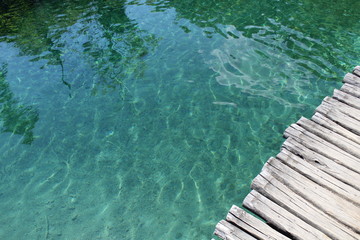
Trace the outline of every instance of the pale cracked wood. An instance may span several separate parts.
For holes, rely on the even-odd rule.
[[[340,90],[349,94],[355,97],[360,98],[360,87],[345,83],[341,88]]]
[[[284,164],[278,159],[274,158],[270,158],[264,167],[262,172],[259,174],[263,175],[266,174],[270,175],[286,186],[289,190],[305,199],[317,208],[327,214],[332,216],[332,218],[336,219],[343,224],[351,228],[356,232],[359,232],[360,228],[357,223],[360,221],[360,212],[357,211],[359,206],[354,204],[353,202],[343,198],[337,194],[309,179]]]
[[[334,109],[343,113],[359,121],[360,121],[360,110],[342,102],[336,99],[328,97],[325,97],[320,107],[324,104],[326,106],[331,108],[329,109]]]
[[[333,98],[350,106],[357,109],[360,109],[360,99],[347,93],[346,92],[335,89],[334,91]]]
[[[242,231],[232,224],[224,220],[221,220],[216,226],[216,228],[214,234],[221,238],[225,240],[255,240],[257,239],[253,237],[247,233],[243,231]]]
[[[332,159],[325,156],[318,152],[316,148],[310,149],[305,146],[294,138],[290,137],[283,143],[282,147],[288,150],[296,155],[301,156],[305,161],[326,173],[356,189],[360,190],[360,184],[358,184],[360,181],[360,174],[347,168],[342,165],[338,164],[337,162]]]
[[[327,173],[317,164],[311,163],[306,159],[300,157],[291,152],[284,148],[282,150],[276,157],[278,159],[288,166],[309,179],[323,187],[337,194],[343,198],[359,206],[360,206],[360,191],[354,188],[340,180]],[[342,174],[346,175],[348,172],[343,172]]]
[[[287,240],[290,239],[272,228],[268,225],[260,220],[249,214],[245,211],[238,207],[234,205],[233,205],[228,214],[226,218],[226,220],[236,225],[241,229],[249,233],[257,239],[266,240]]]
[[[331,130],[320,125],[315,122],[310,120],[303,117],[302,117],[298,120],[297,124],[299,125],[306,130],[327,141],[335,145],[345,151],[358,158],[360,158],[360,145],[357,143]]]
[[[360,136],[360,121],[355,118],[354,117],[339,110],[334,106],[333,106],[324,100],[322,104],[316,109],[316,112],[318,112],[325,116],[339,125],[347,129],[355,134]]]
[[[356,66],[353,71],[353,75],[354,74],[360,77],[360,66]]]
[[[360,237],[357,233],[350,229],[316,207],[296,192],[294,192],[285,185],[279,181],[264,168],[258,176],[254,180],[252,184],[252,188],[283,208],[308,224],[324,233],[332,239],[344,239],[351,240],[359,239]]]
[[[316,112],[312,117],[311,120],[332,131],[343,136],[352,141],[358,144],[360,144],[360,136],[354,133],[343,127],[339,124],[330,119],[324,115],[320,113]]]
[[[343,81],[345,83],[351,84],[356,86],[360,86],[360,77],[356,75],[351,73],[347,73],[344,78]],[[358,72],[358,71],[359,70],[355,71]]]
[[[310,149],[315,151],[331,159],[339,164],[344,166],[360,174],[360,160],[352,155],[341,149],[335,145],[307,131],[298,125],[297,124],[293,124],[285,130],[285,135],[286,137],[290,136],[294,138],[299,142]]]
[[[253,189],[247,196],[242,204],[248,209],[265,219],[268,223],[272,225],[291,236],[291,238],[296,239],[302,240],[319,239],[331,239],[331,238],[316,228],[313,227],[298,217],[288,211],[274,202],[264,196],[260,193]]]

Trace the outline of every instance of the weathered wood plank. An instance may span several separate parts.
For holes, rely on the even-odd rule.
[[[273,181],[272,177],[273,177],[288,188],[293,193],[299,195],[317,208],[338,221],[352,229],[356,232],[360,232],[360,226],[357,224],[360,220],[360,212],[358,211],[358,205],[354,205],[352,201],[349,201],[309,179],[284,164],[278,159],[274,158],[270,158],[260,174],[264,176],[271,176],[271,181]]]
[[[253,237],[238,229],[227,221],[221,220],[216,226],[216,228],[214,234],[221,238],[225,240],[256,240]]]
[[[325,103],[328,103],[330,107],[330,108],[335,109],[348,115],[359,121],[360,121],[360,110],[342,102],[334,98],[325,97],[321,105]]]
[[[360,174],[359,163],[360,165],[360,159],[355,157],[343,150],[331,143],[330,143],[323,139],[305,130],[297,124],[293,124],[285,130],[285,136],[288,137],[290,136],[294,138],[299,142],[310,149],[315,151],[331,159],[339,164],[344,166]]]
[[[345,92],[335,89],[334,91],[333,98],[337,99],[337,100],[346,104],[356,109],[360,109],[360,99],[349,94]]]
[[[299,125],[306,130],[327,141],[331,143],[350,154],[358,158],[360,158],[360,145],[353,141],[352,141],[345,137],[335,132],[320,125],[313,121],[307,119],[303,117],[302,117],[298,120],[297,124]],[[360,163],[359,161],[359,165],[360,167]]]
[[[360,86],[360,77],[357,76],[351,73],[347,73],[344,78],[343,81],[345,83],[351,84],[356,86]]]
[[[244,231],[248,232],[257,239],[266,240],[270,240],[268,239],[275,240],[288,240],[289,238],[275,230],[265,223],[251,215],[237,206],[233,205],[228,214],[226,220],[236,225],[241,229],[246,230]]]
[[[251,187],[280,206],[301,219],[308,224],[324,233],[332,239],[359,239],[360,235],[349,229],[344,225],[341,224],[330,216],[326,214],[302,197],[292,191],[269,173],[268,173],[264,167],[260,174],[254,180]]]
[[[260,193],[254,190],[252,190],[245,199],[243,203],[244,206],[264,219],[270,224],[283,232],[287,233],[289,235],[294,239],[304,240],[315,239],[332,239],[324,233],[310,225],[304,221],[277,204],[267,198]]]
[[[353,75],[354,74],[360,77],[360,66],[356,66],[353,71]]]
[[[354,142],[358,144],[360,144],[360,136],[355,134],[332,120],[331,120],[323,114],[317,112],[312,116],[311,120],[312,120],[317,123],[324,127],[329,129],[334,132],[339,134]]]
[[[315,182],[321,186],[337,194],[343,198],[348,200],[359,206],[360,204],[360,191],[341,181],[332,176],[306,160],[292,153],[286,149],[282,149],[282,151],[275,157],[285,164],[309,179]]]
[[[225,220],[220,220],[222,221],[218,222],[215,228],[215,230],[213,234],[224,240],[228,239],[235,240],[240,240],[236,237],[232,237],[229,229],[222,224],[222,222]],[[228,236],[229,235],[231,236]]]
[[[359,121],[352,117],[347,114],[343,113],[343,112],[338,110],[332,106],[325,102],[324,102],[315,110],[318,112],[350,131],[360,136],[360,121]]]
[[[341,88],[340,90],[349,94],[355,97],[356,97],[360,98],[360,87],[353,85],[352,85],[345,83]]]
[[[347,168],[342,165],[338,164],[337,162],[332,159],[325,156],[311,149],[299,142],[294,138],[290,137],[284,142],[282,147],[296,155],[300,156],[306,161],[310,164],[339,180],[351,186],[356,189],[360,190],[360,184],[358,184],[360,181],[360,174]]]

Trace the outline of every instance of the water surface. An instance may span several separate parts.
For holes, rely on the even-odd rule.
[[[239,205],[250,190],[249,185],[267,159],[278,152],[282,142],[282,134],[286,127],[303,115],[310,117],[323,98],[341,85],[343,75],[357,65],[360,47],[360,1],[341,0],[332,5],[323,0],[255,1],[192,1],[188,0],[160,1],[87,0],[69,1],[29,1],[21,0],[0,2],[0,212],[0,239],[210,239],[216,223],[222,219],[233,203]]]

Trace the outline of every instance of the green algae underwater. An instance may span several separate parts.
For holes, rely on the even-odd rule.
[[[339,85],[345,73],[357,65],[360,48],[360,1],[340,0],[333,4],[323,0],[195,1],[186,0],[136,1],[95,0],[59,1],[51,0],[21,1],[1,0],[0,5],[0,180],[0,239],[210,239],[217,222],[223,218],[232,204],[240,205],[250,189],[250,184],[268,158],[277,154],[283,140],[282,134],[286,127],[302,116],[311,116],[316,106]]]

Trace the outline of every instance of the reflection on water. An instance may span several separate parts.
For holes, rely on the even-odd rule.
[[[127,17],[125,10],[125,1],[96,2],[78,1],[64,1],[60,3],[49,1],[40,3],[28,1],[9,1],[9,5],[3,3],[3,17],[4,27],[2,33],[3,40],[13,44],[21,50],[21,54],[33,56],[32,61],[41,61],[47,64],[63,66],[64,62],[69,61],[69,58],[80,58],[94,70],[98,76],[95,85],[101,85],[106,88],[113,88],[122,84],[127,79],[133,77],[141,77],[146,67],[142,59],[155,47],[158,41],[155,36],[139,29],[136,23]],[[70,88],[76,79],[62,80]],[[98,91],[98,87],[94,87],[93,92]]]
[[[38,119],[38,113],[33,106],[28,106],[20,104],[14,97],[14,95],[11,91],[9,85],[6,81],[6,77],[7,71],[6,66],[4,63],[0,68],[0,108],[1,130],[2,133],[7,133],[18,134],[23,136],[22,142],[25,144],[30,144],[34,139],[33,133],[32,131]]]
[[[186,18],[198,26],[204,28],[204,32],[210,37],[218,33],[226,37],[233,37],[232,32],[221,26],[228,25],[233,26],[243,36],[259,42],[297,61],[301,71],[306,71],[318,77],[335,79],[338,75],[351,65],[357,65],[356,56],[359,48],[355,49],[354,43],[360,34],[359,30],[358,13],[355,9],[348,6],[360,6],[359,2],[351,0],[344,0],[337,4],[329,4],[325,0],[307,1],[269,1],[265,0],[248,2],[243,0],[237,1],[211,1],[216,8],[208,8],[210,1],[174,1],[161,1],[168,7],[175,7],[179,18]],[[344,49],[347,49],[345,54]],[[192,7],[185,7],[191,5]]]
[[[308,93],[301,91],[308,84],[307,81],[312,77],[297,74],[303,71],[297,65],[297,61],[284,54],[279,54],[276,50],[251,39],[244,37],[232,27],[229,26],[226,31],[229,32],[235,32],[240,36],[227,38],[222,46],[213,50],[211,53],[215,58],[210,60],[207,64],[217,73],[216,79],[219,84],[230,87],[234,86],[245,93],[278,101],[283,105],[287,105],[295,107],[296,103],[280,95],[274,94],[274,92],[281,92],[294,93],[305,98]],[[305,96],[301,96],[303,93]]]
[[[0,1],[0,181],[1,239],[210,239],[216,222],[222,218],[232,204],[239,204],[248,192],[250,183],[268,157],[277,153],[282,141],[281,136],[286,127],[303,115],[309,116],[324,97],[340,84],[340,78],[357,63],[359,50],[359,1],[342,0],[332,5],[322,0],[282,1],[212,1],[169,0],[163,1],[71,0],[11,1]]]

